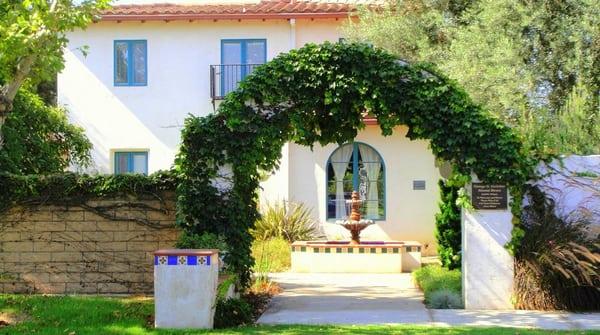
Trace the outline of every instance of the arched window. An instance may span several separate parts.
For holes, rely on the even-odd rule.
[[[357,190],[363,202],[362,213],[363,218],[381,220],[385,218],[385,169],[383,159],[375,149],[366,144],[355,142],[343,145],[335,150],[331,155],[327,164],[327,219],[345,219],[349,214],[349,208],[346,204],[346,200],[350,200],[352,191]]]

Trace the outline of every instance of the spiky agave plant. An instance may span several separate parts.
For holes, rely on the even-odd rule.
[[[522,221],[526,232],[515,256],[515,290],[517,301],[517,308],[526,309],[551,310],[600,310],[600,245],[598,237],[590,237],[586,232],[586,222],[575,220],[568,222],[557,217],[555,213],[555,203],[550,199],[546,198],[542,191],[535,187],[530,189],[529,194],[530,204],[524,208]]]
[[[253,236],[257,239],[264,240],[272,238],[282,238],[290,242],[301,240],[309,240],[315,237],[317,230],[317,223],[313,218],[311,209],[303,203],[297,203],[285,201],[279,201],[274,203],[267,203],[261,212],[261,218],[256,222],[255,227],[252,231]]]

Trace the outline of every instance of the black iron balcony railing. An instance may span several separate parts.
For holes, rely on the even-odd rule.
[[[222,64],[218,65],[210,65],[210,94],[213,101],[223,99],[226,94],[237,89],[239,82],[245,78],[249,74],[258,66],[263,64]]]

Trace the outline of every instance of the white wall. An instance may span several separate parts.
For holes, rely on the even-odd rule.
[[[462,290],[465,309],[479,310],[484,309],[492,309],[497,310],[512,309],[514,270],[514,261],[505,246],[512,239],[512,214],[509,208],[499,210],[478,210],[468,211],[463,209],[461,214],[462,228]],[[470,195],[472,185],[468,185],[465,188]],[[508,203],[510,203],[510,194],[508,194]],[[479,181],[474,176],[473,181]]]
[[[568,222],[588,222],[589,235],[593,237],[600,235],[600,155],[581,156],[577,155],[571,155],[554,160],[549,163],[541,162],[536,170],[540,178],[531,182],[542,190],[546,196],[556,202],[555,210],[558,217]],[[525,198],[525,205],[529,200]]]
[[[435,225],[435,214],[438,210],[439,192],[437,183],[440,178],[440,173],[435,163],[435,157],[428,147],[428,141],[412,141],[405,137],[407,127],[397,127],[392,136],[383,137],[378,126],[369,126],[359,133],[356,140],[370,145],[378,151],[385,163],[386,203],[386,218],[365,230],[360,236],[365,240],[414,240],[424,244],[424,254],[435,254],[435,241],[433,233]],[[291,144],[289,148],[290,152],[290,183],[289,188],[290,200],[304,203],[311,207],[318,221],[323,223],[329,239],[347,238],[349,234],[342,228],[332,223],[326,223],[326,164],[330,155],[338,147],[335,143],[325,146],[315,145],[312,151],[307,147]],[[426,180],[426,190],[413,190],[413,180]]]
[[[289,50],[291,46],[292,29],[288,20],[242,20],[223,20],[215,22],[211,21],[135,22],[112,23],[104,22],[93,24],[86,30],[70,33],[68,37],[70,41],[65,53],[65,69],[58,75],[58,102],[68,108],[72,120],[83,127],[94,145],[93,156],[95,165],[90,172],[109,173],[113,171],[111,150],[132,149],[149,150],[149,172],[171,167],[180,141],[180,133],[186,114],[206,115],[214,111],[210,96],[209,64],[220,64],[220,39],[245,38],[267,38],[267,58],[271,59],[278,54]],[[118,39],[147,39],[148,77],[148,86],[113,86],[113,42]],[[319,43],[327,37],[337,42],[336,27],[342,22],[332,20],[296,20],[302,41],[313,40]],[[85,58],[78,48],[89,46],[89,54]]]
[[[330,20],[297,20],[296,25],[296,47],[298,48],[308,43],[322,43],[326,41],[338,42],[340,37],[342,37],[341,26],[345,21],[345,19],[334,19]]]

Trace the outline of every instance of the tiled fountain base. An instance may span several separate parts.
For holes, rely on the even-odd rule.
[[[327,273],[391,273],[410,272],[421,267],[421,246],[418,242],[410,241],[391,241],[387,242],[367,241],[352,246],[349,242],[337,241],[297,241],[292,244],[292,272]]]

